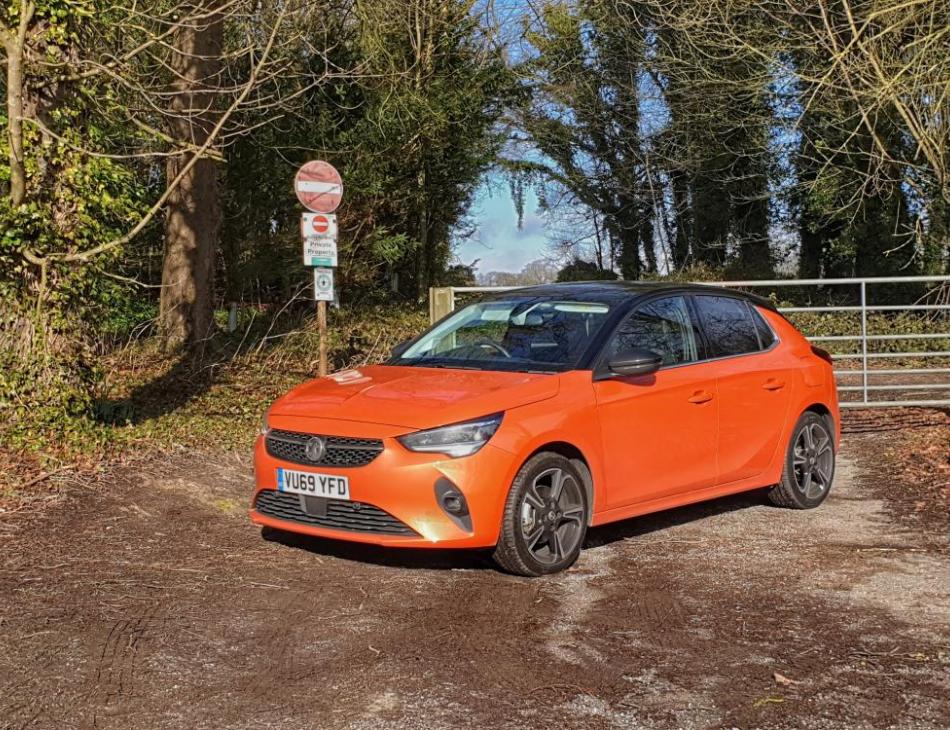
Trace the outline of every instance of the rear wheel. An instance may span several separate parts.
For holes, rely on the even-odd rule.
[[[800,417],[791,437],[781,481],[769,493],[770,500],[776,505],[797,509],[808,509],[816,507],[827,497],[833,482],[835,467],[834,439],[828,421],[814,412],[806,412]]]
[[[557,453],[543,452],[529,459],[521,468],[514,480],[505,505],[501,533],[493,557],[504,570],[518,575],[536,576],[558,572],[571,566],[579,555],[588,523],[589,506],[581,475],[571,461]]]

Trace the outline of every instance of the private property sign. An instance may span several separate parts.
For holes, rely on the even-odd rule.
[[[303,213],[301,220],[301,231],[303,239],[303,262],[305,266],[334,267],[338,265],[337,250],[337,242],[338,232],[336,216],[331,214],[311,213]]]
[[[337,170],[327,162],[320,160],[307,162],[299,169],[295,177],[294,186],[298,199],[310,212],[330,214],[336,210],[342,199],[343,189],[342,180]]]
[[[304,239],[303,250],[303,262],[305,266],[322,267],[336,267],[338,264],[337,249],[337,241],[333,238],[322,236],[309,236]]]

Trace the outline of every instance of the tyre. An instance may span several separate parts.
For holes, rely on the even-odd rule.
[[[814,412],[805,412],[798,420],[790,440],[780,483],[772,488],[768,496],[773,503],[779,506],[796,509],[810,509],[818,506],[825,500],[831,488],[835,470],[835,448],[833,432],[827,420]]]
[[[513,482],[506,501],[499,540],[493,555],[495,561],[502,569],[513,574],[532,577],[559,572],[571,566],[576,560],[581,550],[589,519],[589,507],[583,480],[577,468],[566,458],[556,453],[542,452],[529,459],[520,469]]]

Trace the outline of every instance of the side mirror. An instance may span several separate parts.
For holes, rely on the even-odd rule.
[[[607,364],[610,371],[618,375],[629,376],[647,375],[656,372],[662,364],[662,357],[657,353],[643,349],[631,349],[619,353],[610,358]]]
[[[409,347],[412,341],[413,340],[409,339],[396,344],[391,350],[391,357],[396,358],[402,355]]]

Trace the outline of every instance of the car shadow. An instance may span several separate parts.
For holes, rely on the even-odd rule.
[[[451,570],[473,570],[496,569],[488,550],[458,550],[423,548],[389,548],[375,545],[322,538],[282,531],[264,527],[261,532],[262,539],[318,555],[383,566],[410,569]]]
[[[261,533],[263,539],[317,555],[370,564],[407,569],[450,570],[497,570],[489,550],[461,550],[418,548],[388,548],[374,545],[314,537],[263,527]],[[770,504],[765,497],[765,490],[757,490],[633,518],[589,529],[583,549],[595,549],[616,542],[642,536],[738,510]]]
[[[695,522],[731,512],[758,506],[773,506],[766,496],[768,489],[750,491],[640,516],[588,529],[584,548],[589,549],[608,545],[612,543],[663,531],[681,525]]]

